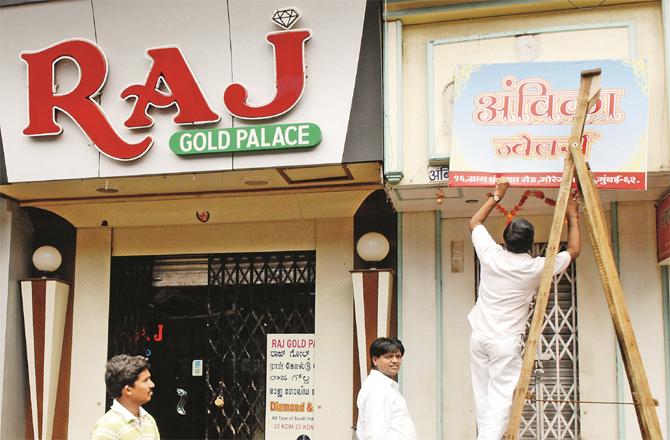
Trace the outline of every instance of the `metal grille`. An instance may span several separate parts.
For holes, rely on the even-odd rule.
[[[529,440],[578,439],[580,435],[579,404],[570,401],[579,401],[578,371],[577,320],[576,285],[576,269],[573,261],[564,273],[554,277],[553,283],[542,329],[541,342],[538,346],[537,359],[530,383],[530,390],[537,400],[525,404],[518,437]],[[546,243],[540,243],[533,245],[532,256],[545,255]],[[476,286],[479,282],[479,261],[476,263]],[[527,333],[530,327],[530,317],[525,329]]]
[[[164,357],[152,367],[152,373],[161,373],[151,410],[162,428],[167,427],[175,432],[161,432],[167,438],[246,439],[264,439],[265,413],[266,339],[267,333],[313,333],[315,298],[315,251],[296,252],[166,257],[119,257],[112,260],[112,270],[108,357],[121,353],[151,355]],[[189,399],[200,399],[190,404],[192,409],[200,412],[186,422],[186,417],[175,420],[174,403],[167,377],[181,374],[180,383],[185,381],[183,372],[164,371],[169,361],[176,365],[186,364],[190,372],[190,359],[204,356],[204,376],[202,392],[198,391],[196,382],[189,382]],[[173,344],[169,350],[153,343],[145,332],[155,328],[157,322],[163,322],[173,330],[163,344]]]
[[[208,410],[208,438],[231,439],[260,439],[265,426],[266,337],[267,333],[314,333],[315,252],[300,253],[210,256],[208,263],[209,304],[208,308],[209,360],[206,370],[209,401]],[[217,407],[215,402],[218,397],[223,399],[223,406]]]

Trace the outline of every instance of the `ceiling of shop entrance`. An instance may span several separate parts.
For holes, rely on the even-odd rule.
[[[176,175],[88,179],[23,183],[0,186],[0,194],[17,200],[22,207],[38,207],[55,213],[66,219],[78,228],[107,226],[120,227],[235,223],[272,220],[277,221],[352,216],[370,192],[381,188],[380,163],[359,163],[313,167],[281,168]]]
[[[19,183],[0,186],[0,193],[19,201],[24,205],[36,205],[47,203],[101,200],[117,200],[172,196],[207,196],[263,194],[330,187],[347,187],[373,184],[380,185],[380,163],[358,163],[307,167],[281,168],[201,173],[176,174],[152,176],[82,179],[40,182]]]

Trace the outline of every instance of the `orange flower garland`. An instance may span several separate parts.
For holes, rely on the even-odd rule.
[[[530,196],[532,196],[536,198],[544,201],[547,205],[552,206],[556,206],[556,200],[550,198],[545,196],[543,192],[538,190],[528,190],[523,193],[518,203],[510,210],[505,209],[499,202],[496,206],[496,209],[503,215],[507,218],[506,223],[509,223],[521,210],[523,206]],[[488,193],[488,196],[491,197],[493,193]]]

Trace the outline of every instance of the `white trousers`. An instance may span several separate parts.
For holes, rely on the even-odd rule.
[[[490,338],[473,332],[470,340],[471,372],[472,383],[475,400],[478,433],[477,440],[500,440],[506,430],[509,419],[514,390],[518,382],[522,364],[522,341],[520,335],[501,338]]]

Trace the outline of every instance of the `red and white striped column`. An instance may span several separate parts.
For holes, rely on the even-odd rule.
[[[34,440],[51,440],[52,436],[57,395],[69,292],[70,288],[69,284],[61,280],[52,278],[39,278],[21,281],[25,335],[30,393],[30,415]],[[57,250],[51,247],[45,247],[50,254],[44,257],[45,250],[41,248],[34,254],[33,261],[38,269],[45,271],[55,271],[60,264],[61,258]],[[43,260],[47,259],[45,266],[38,256]]]
[[[352,276],[354,295],[355,318],[359,368],[362,384],[370,371],[371,360],[369,354],[369,346],[378,337],[389,336],[391,328],[391,310],[393,286],[393,271],[389,269],[370,269],[366,270],[355,270],[351,272]]]

